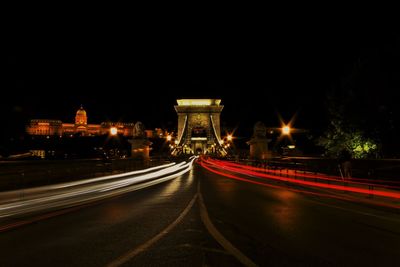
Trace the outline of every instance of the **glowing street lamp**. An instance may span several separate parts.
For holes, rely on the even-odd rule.
[[[118,131],[116,127],[111,127],[110,130],[110,134],[113,136],[117,135]]]
[[[233,140],[233,138],[232,134],[228,134],[227,137],[227,139],[229,142]]]
[[[172,136],[171,135],[167,135],[166,139],[169,143],[172,139]]]
[[[291,131],[291,128],[289,126],[286,126],[282,127],[282,134],[285,135],[289,135]]]

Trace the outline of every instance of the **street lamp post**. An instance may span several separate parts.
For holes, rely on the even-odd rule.
[[[111,127],[110,130],[109,135],[110,133],[111,139],[109,140],[111,144],[111,148],[110,151],[112,152],[111,157],[116,157],[117,155],[117,148],[115,142],[116,141],[114,137],[116,137],[118,133],[118,129],[115,127]]]

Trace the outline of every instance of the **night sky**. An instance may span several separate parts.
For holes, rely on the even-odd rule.
[[[99,123],[106,120],[133,122],[142,121],[147,128],[161,127],[176,128],[177,118],[173,106],[178,98],[221,98],[225,107],[222,113],[222,125],[231,128],[238,127],[240,134],[250,136],[252,127],[256,121],[262,121],[269,127],[279,127],[278,113],[287,121],[297,113],[295,127],[319,131],[328,124],[325,105],[327,91],[339,87],[342,80],[349,76],[357,62],[365,60],[373,71],[376,90],[369,88],[372,98],[381,95],[379,104],[392,105],[394,113],[399,111],[392,104],[400,88],[399,53],[400,45],[399,34],[385,27],[359,26],[315,27],[294,24],[283,27],[275,27],[247,25],[219,25],[211,30],[199,27],[180,29],[159,26],[151,30],[136,28],[130,30],[89,25],[71,29],[67,26],[34,28],[11,38],[11,48],[7,51],[6,80],[3,88],[10,95],[1,97],[1,123],[18,129],[26,120],[36,118],[59,119],[65,122],[73,122],[76,111],[82,104],[88,113],[89,123]]]

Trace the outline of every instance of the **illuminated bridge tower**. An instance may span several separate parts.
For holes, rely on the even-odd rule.
[[[224,105],[220,105],[221,99],[179,99],[175,108],[178,115],[178,131],[177,135],[176,146],[172,153],[175,155],[182,153],[189,154],[201,154],[216,153],[225,156],[227,152],[223,147],[222,144],[220,132],[220,114]]]

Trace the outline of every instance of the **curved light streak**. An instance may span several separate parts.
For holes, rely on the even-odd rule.
[[[243,169],[258,171],[258,172],[271,173],[275,174],[278,173],[281,175],[288,175],[294,177],[302,177],[306,178],[322,180],[336,182],[343,182],[343,177],[325,175],[321,174],[315,174],[296,172],[295,170],[287,169],[285,173],[281,170],[272,170],[256,167],[240,164],[235,163],[216,160],[209,160],[209,162],[218,162],[218,164],[236,167]],[[351,178],[345,181],[354,185],[369,186],[378,186],[382,188],[395,189],[400,190],[400,186],[397,186],[382,184],[384,182],[390,183],[392,181],[382,180],[372,181],[367,179]]]
[[[320,188],[337,190],[338,191],[346,191],[348,192],[365,194],[391,198],[400,199],[400,193],[394,192],[395,191],[372,190],[369,188],[367,189],[354,186],[348,186],[333,184],[329,184],[318,182],[308,181],[304,181],[292,178],[256,172],[252,170],[249,170],[241,168],[227,166],[226,164],[222,164],[218,162],[210,160],[205,160],[205,162],[210,164],[218,168],[226,170],[232,172],[246,175],[258,178],[270,179],[278,181],[290,182],[290,183]]]
[[[102,177],[91,179],[91,182],[84,181],[74,182],[72,186],[65,187],[53,186],[58,189],[57,195],[50,191],[47,193],[41,192],[38,194],[30,196],[30,199],[17,201],[0,205],[0,218],[26,214],[41,211],[58,208],[64,208],[79,205],[106,198],[137,190],[163,182],[180,176],[191,170],[194,161],[197,157],[192,156],[188,162],[182,162],[177,164],[173,163],[138,171],[121,174]],[[121,179],[115,180],[116,177]]]

